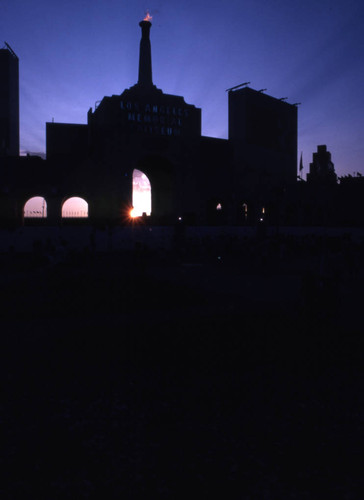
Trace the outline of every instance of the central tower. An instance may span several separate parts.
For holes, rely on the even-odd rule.
[[[144,88],[149,88],[153,86],[152,77],[151,47],[150,40],[150,29],[152,24],[149,20],[143,19],[139,24],[140,28],[141,26],[142,35],[140,43],[139,68],[138,85]]]

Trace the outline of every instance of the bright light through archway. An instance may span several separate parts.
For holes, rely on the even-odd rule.
[[[132,200],[133,208],[132,217],[136,217],[141,216],[145,213],[150,216],[151,212],[151,186],[150,182],[148,178],[144,173],[139,170],[135,169],[133,172],[133,189]]]
[[[83,199],[79,197],[71,197],[65,201],[62,207],[62,218],[88,218],[88,203]]]
[[[37,196],[32,198],[31,198],[25,203],[24,208],[24,218],[47,218],[47,205],[46,201],[43,197]]]

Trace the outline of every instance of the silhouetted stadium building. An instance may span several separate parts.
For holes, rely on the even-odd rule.
[[[31,180],[26,185],[8,184],[11,194],[7,202],[11,206],[10,198],[16,200],[15,217],[21,221],[26,200],[32,196],[42,196],[46,199],[48,223],[57,223],[61,219],[63,202],[74,195],[87,201],[90,222],[123,223],[132,206],[133,173],[136,169],[142,171],[149,179],[151,186],[151,223],[170,224],[181,218],[191,223],[202,224],[240,224],[254,222],[269,212],[272,221],[283,192],[296,182],[297,168],[297,107],[247,87],[229,89],[229,139],[219,139],[201,136],[201,109],[185,102],[184,97],[166,94],[153,84],[150,38],[151,22],[144,20],[140,22],[141,32],[138,82],[121,94],[103,98],[95,108],[88,111],[86,124],[46,123],[46,162],[40,162]],[[40,163],[47,163],[46,170]]]
[[[0,49],[0,140],[0,156],[19,156],[19,63],[18,58],[9,45],[5,43],[5,47]]]
[[[297,107],[247,87],[233,91],[229,91],[229,139],[234,147],[234,163],[238,170],[237,174],[243,181],[242,190],[246,184],[254,186],[264,183],[270,189],[274,186],[289,186],[296,183],[297,142]]]

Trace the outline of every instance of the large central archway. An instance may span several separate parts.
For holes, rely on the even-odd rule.
[[[137,170],[143,173],[150,183],[151,195],[151,214],[157,218],[168,218],[175,213],[177,203],[176,202],[175,180],[174,176],[175,174],[173,166],[170,161],[163,157],[155,155],[145,157],[137,163]]]
[[[132,199],[133,211],[132,213],[133,217],[137,217],[141,216],[145,213],[147,216],[151,215],[152,205],[152,201],[151,184],[147,176],[140,170],[134,168],[133,173],[133,186]]]

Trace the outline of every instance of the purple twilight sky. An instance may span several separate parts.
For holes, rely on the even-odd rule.
[[[202,134],[208,136],[227,138],[228,124],[227,88],[248,81],[253,89],[267,88],[266,93],[278,98],[287,97],[290,103],[302,103],[298,109],[298,160],[302,150],[305,175],[317,144],[327,144],[338,176],[364,170],[364,3],[359,0],[290,0],[242,0],[220,1],[186,0],[181,2],[154,0],[149,4],[140,0],[129,2],[121,0],[32,0],[0,0],[0,45],[6,40],[20,58],[20,138],[22,151],[45,152],[45,122],[53,119],[58,122],[85,123],[87,111],[106,95],[119,94],[137,81],[140,32],[138,24],[148,9],[153,16],[151,34],[154,83],[165,92],[184,96],[186,102],[202,108]]]

